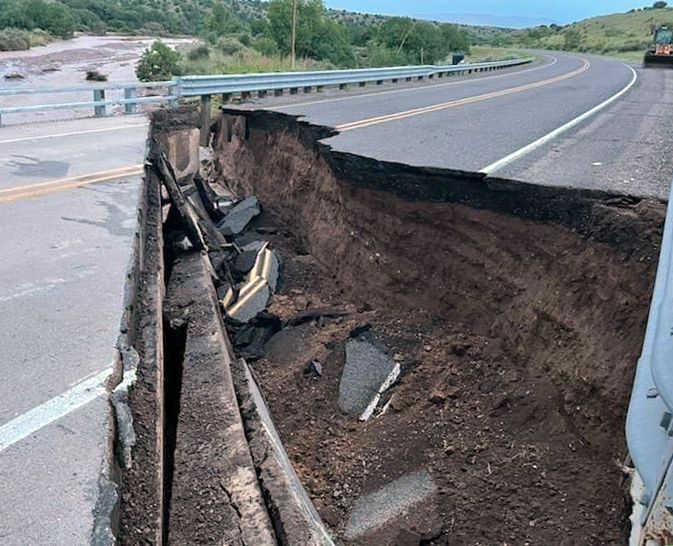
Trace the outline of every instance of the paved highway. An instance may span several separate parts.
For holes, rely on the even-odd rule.
[[[9,126],[0,129],[0,204],[3,237],[0,244],[0,310],[2,317],[3,380],[0,384],[0,545],[88,545],[105,437],[105,402],[95,389],[109,364],[121,310],[123,278],[130,247],[138,185],[138,166],[144,158],[147,124],[142,115]],[[338,127],[341,133],[327,142],[337,149],[386,160],[471,170],[490,170],[495,174],[542,183],[613,189],[640,195],[667,196],[673,162],[669,147],[673,118],[670,110],[673,70],[634,70],[621,62],[597,57],[550,53],[541,64],[504,71],[421,83],[375,86],[347,91],[258,100],[244,107],[265,107],[306,117],[311,121]],[[77,409],[56,420],[54,406],[79,400]],[[580,123],[577,118],[610,100],[614,101]],[[568,124],[572,125],[553,138],[543,139]],[[84,389],[72,389],[84,380]]]
[[[89,544],[98,489],[98,478],[104,459],[107,403],[103,397],[93,397],[102,373],[110,367],[121,314],[124,276],[130,252],[130,240],[135,228],[135,212],[139,182],[136,165],[144,160],[147,119],[136,116],[10,126],[0,129],[0,213],[2,238],[0,244],[0,345],[3,355],[3,379],[0,383],[0,543],[4,546],[77,546]],[[102,171],[107,173],[93,178],[102,182],[80,186],[78,176]],[[85,393],[70,390],[87,379]],[[119,168],[135,164],[136,175]],[[61,411],[68,415],[50,422]]]
[[[547,54],[544,64],[475,78],[439,80],[424,86],[390,88],[321,99],[267,99],[253,104],[295,115],[303,115],[308,121],[336,127],[341,134],[325,141],[337,150],[403,163],[478,171],[487,169],[493,174],[537,183],[611,189],[639,195],[666,197],[673,167],[668,147],[671,122],[669,91],[673,84],[672,71],[635,69],[617,60],[594,56],[574,55],[554,52]],[[613,98],[613,102],[548,142],[506,164],[498,163]]]

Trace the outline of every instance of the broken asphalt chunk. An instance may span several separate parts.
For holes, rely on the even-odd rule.
[[[235,347],[241,356],[249,360],[255,360],[262,357],[264,353],[264,346],[269,339],[282,328],[281,319],[276,315],[271,313],[262,312],[252,319],[249,323],[238,327],[230,322],[230,329],[234,330],[233,341]]]
[[[318,376],[322,376],[323,374],[323,367],[319,360],[313,359],[309,364],[306,369],[306,373],[313,374]]]
[[[428,499],[437,490],[432,476],[424,470],[404,475],[391,483],[376,491],[355,501],[345,527],[345,538],[350,541],[392,522],[401,517],[415,506]]]
[[[261,212],[258,199],[254,196],[250,196],[237,204],[228,212],[223,220],[217,226],[222,234],[229,237],[241,233],[247,226],[251,220]]]
[[[348,341],[346,345],[346,360],[339,388],[339,403],[343,411],[350,414],[361,416],[362,420],[366,420],[374,410],[382,392],[389,388],[399,375],[400,371],[400,366],[394,362],[380,349],[372,342],[368,329],[363,329],[357,332],[357,337]]]

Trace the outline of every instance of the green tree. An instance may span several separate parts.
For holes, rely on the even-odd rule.
[[[663,1],[657,1],[652,4],[653,9],[663,9],[667,7],[667,2]]]
[[[378,42],[386,47],[397,51],[408,50],[407,42],[413,30],[415,25],[414,21],[407,17],[391,17],[381,24],[378,28],[375,38]]]
[[[324,17],[325,8],[321,0],[297,0],[296,53],[298,57],[308,57],[318,60],[329,60],[337,64],[347,65],[353,62],[353,54],[343,26],[333,20],[329,20]],[[268,26],[267,31],[270,37],[274,39],[281,53],[286,55],[290,53],[292,14],[292,0],[272,0],[267,7]]]
[[[0,0],[0,28],[11,27],[29,30],[39,28],[60,37],[70,37],[76,28],[75,19],[69,7],[57,1],[47,2],[40,0],[29,0],[25,1],[17,0]]]
[[[244,28],[237,16],[220,2],[216,2],[213,6],[211,14],[204,21],[204,26],[207,38],[211,43],[215,43],[219,37],[229,34],[236,33]]]
[[[169,47],[161,41],[157,39],[150,48],[146,49],[142,55],[136,68],[136,75],[140,81],[160,81],[168,79],[178,71],[178,64],[181,58],[180,53]]]
[[[37,26],[57,36],[64,37],[71,37],[75,29],[75,19],[72,14],[70,8],[58,2],[42,2],[41,12],[37,19]]]

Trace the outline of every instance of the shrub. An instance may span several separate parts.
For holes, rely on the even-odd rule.
[[[0,51],[13,51],[29,49],[31,45],[30,36],[30,32],[10,27],[0,30]]]
[[[108,76],[102,73],[97,70],[86,70],[86,81],[93,81],[104,82],[108,81]]]
[[[221,36],[217,41],[216,46],[220,51],[226,55],[233,55],[237,53],[241,52],[247,48],[243,45],[240,41],[233,37],[229,36]]]
[[[252,47],[252,38],[250,34],[246,32],[239,34],[237,37],[240,43],[246,47]]]
[[[166,35],[166,31],[162,24],[157,22],[151,21],[144,24],[140,31],[145,34],[152,36],[162,36]]]
[[[170,79],[172,75],[178,73],[178,64],[181,58],[180,53],[169,47],[159,40],[156,40],[150,48],[146,49],[142,55],[136,68],[136,74],[139,80],[144,81],[158,81]]]
[[[209,58],[210,54],[210,48],[205,44],[199,44],[192,47],[187,51],[186,56],[188,60],[192,61],[196,61]]]
[[[261,37],[255,41],[253,46],[255,50],[259,51],[262,55],[271,57],[280,55],[280,51],[276,42],[274,39],[267,37]]]

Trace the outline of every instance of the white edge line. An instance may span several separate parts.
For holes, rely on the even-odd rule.
[[[149,123],[144,123],[142,124],[137,124],[118,126],[106,128],[81,131],[77,132],[62,133],[58,134],[41,135],[4,140],[0,140],[0,145],[5,144],[36,140],[39,140],[51,138],[59,138],[87,134],[107,132],[121,130],[143,127],[148,127]]]
[[[624,95],[637,81],[637,73],[631,66],[624,64],[633,74],[631,81],[620,91],[605,101],[601,103],[567,123],[526,146],[480,170],[479,173],[491,174],[501,169],[516,160],[524,156],[564,133],[594,115],[601,110]]]
[[[42,428],[92,401],[107,392],[105,382],[112,372],[111,367],[77,384],[62,394],[30,410],[0,427],[0,452],[27,437]]]
[[[489,80],[527,73],[544,68],[550,67],[554,65],[558,62],[558,58],[549,55],[545,55],[554,61],[547,63],[527,69],[518,71],[477,78],[473,78],[430,85],[407,87],[400,89],[395,89],[375,92],[321,100],[308,101],[297,103],[290,103],[278,105],[271,104],[267,106],[259,105],[270,110],[291,108],[303,106],[308,106],[355,99],[368,97],[385,95],[393,93],[400,93],[451,86],[462,84],[469,82]]]

